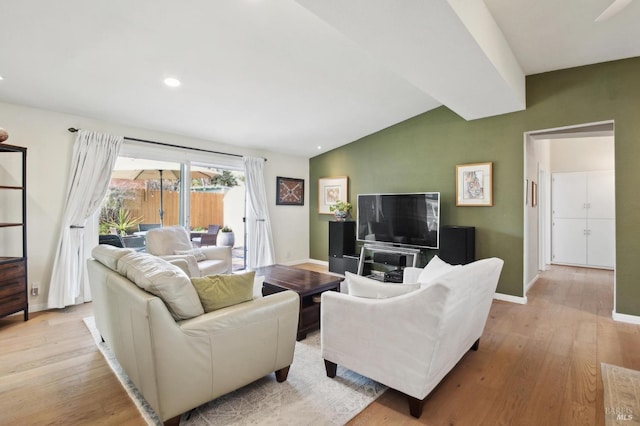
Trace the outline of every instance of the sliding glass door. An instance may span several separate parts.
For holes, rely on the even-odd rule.
[[[109,189],[100,212],[99,224],[101,235],[118,235],[125,246],[144,251],[144,238],[147,230],[154,227],[181,225],[189,230],[194,246],[228,245],[232,247],[234,270],[246,269],[245,255],[244,220],[245,198],[244,176],[242,171],[225,168],[211,163],[190,161],[174,162],[153,159],[144,157],[120,156],[113,170]]]

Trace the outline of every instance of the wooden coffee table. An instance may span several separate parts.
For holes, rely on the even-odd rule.
[[[262,292],[264,296],[287,290],[295,291],[300,297],[300,307],[297,340],[305,339],[308,332],[320,328],[320,308],[319,295],[325,291],[339,291],[342,277],[281,265],[271,265],[255,269],[256,276],[265,276]]]

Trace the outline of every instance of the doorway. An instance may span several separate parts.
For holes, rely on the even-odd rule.
[[[524,219],[523,293],[526,301],[526,295],[529,288],[536,282],[539,272],[545,270],[549,264],[553,263],[552,254],[553,241],[552,230],[553,226],[552,213],[552,175],[556,172],[570,172],[604,170],[614,170],[614,121],[601,122],[560,128],[540,130],[524,133],[524,171],[526,185]],[[533,182],[537,188],[536,194],[538,201],[536,205],[531,204]]]

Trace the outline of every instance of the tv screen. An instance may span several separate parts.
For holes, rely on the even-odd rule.
[[[439,249],[439,226],[440,192],[428,192],[426,193],[368,194],[357,194],[357,237],[358,241],[386,243],[423,248]]]

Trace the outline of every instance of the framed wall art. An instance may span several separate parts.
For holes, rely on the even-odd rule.
[[[456,206],[493,206],[492,179],[492,162],[458,165],[456,167]]]
[[[531,205],[532,207],[536,207],[537,205],[538,186],[535,181],[532,181],[531,194]]]
[[[304,206],[304,179],[281,177],[276,177],[276,183],[277,187],[276,194],[276,205],[289,205]]]
[[[328,177],[319,179],[319,214],[333,214],[330,210],[330,206],[334,204],[338,201],[348,201],[348,177],[344,176],[340,177]]]

